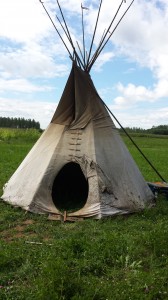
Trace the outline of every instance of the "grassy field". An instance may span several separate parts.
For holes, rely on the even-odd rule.
[[[168,210],[168,201],[163,197],[159,197],[155,208],[125,217],[119,217],[97,221],[91,220],[73,223],[61,223],[53,221],[48,221],[46,216],[33,215],[22,210],[0,202],[0,299],[69,300],[127,300],[146,299],[151,300],[168,299],[168,224],[167,220]],[[0,194],[4,184],[20,163],[39,136],[37,131],[11,131],[0,130]],[[167,154],[168,144],[168,138],[141,137],[135,136],[135,140],[154,165],[161,173],[163,177],[168,178]],[[146,180],[155,181],[159,179],[143,159],[137,152],[126,137],[123,137]]]

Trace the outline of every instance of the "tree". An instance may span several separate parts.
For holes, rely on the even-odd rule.
[[[11,128],[35,128],[39,130],[40,130],[40,123],[35,121],[33,118],[33,120],[29,119],[19,118],[14,117],[16,118],[10,117],[12,118],[6,117],[0,117],[0,127]]]

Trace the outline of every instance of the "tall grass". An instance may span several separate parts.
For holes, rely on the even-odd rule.
[[[14,172],[31,148],[36,141],[40,136],[41,133],[38,130],[34,129],[12,129],[0,128],[0,194],[2,194],[2,188],[5,182],[7,182],[10,177]]]
[[[27,140],[26,139],[30,141],[30,140],[33,141],[37,140],[40,136],[41,133],[36,129],[16,129],[4,128],[0,128],[0,140],[3,141],[9,141],[13,139],[19,139],[23,141]]]

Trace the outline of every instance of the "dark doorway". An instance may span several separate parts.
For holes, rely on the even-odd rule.
[[[54,181],[52,189],[52,198],[55,205],[59,210],[68,211],[74,211],[78,210],[84,206],[87,200],[88,194],[88,182],[85,177],[83,173],[79,164],[72,162],[70,162],[65,165],[60,171],[57,175]]]

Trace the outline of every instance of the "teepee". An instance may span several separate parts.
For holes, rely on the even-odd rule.
[[[72,60],[72,68],[64,90],[58,106],[49,125],[22,163],[7,183],[4,188],[3,200],[15,206],[18,206],[35,213],[45,213],[59,215],[70,208],[73,210],[67,215],[77,217],[90,217],[99,218],[112,215],[132,213],[140,210],[149,205],[153,202],[153,195],[134,161],[122,140],[103,102],[97,92],[95,88],[89,73],[92,66],[103,49],[105,44],[111,35],[110,31],[113,21],[103,36],[100,43],[93,56],[91,58],[91,52],[102,1],[100,3],[94,34],[87,57],[83,54],[81,58],[77,53],[64,18],[65,25],[64,30],[65,31],[73,50],[73,55],[69,54]],[[63,16],[61,8],[58,2],[62,16]]]

